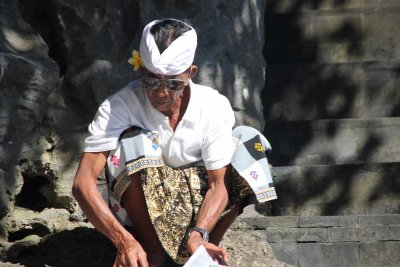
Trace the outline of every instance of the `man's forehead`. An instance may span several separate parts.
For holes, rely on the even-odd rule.
[[[148,77],[152,77],[162,79],[172,79],[180,76],[184,73],[181,74],[175,75],[169,75],[157,74],[150,71],[145,68],[143,68],[143,75]]]

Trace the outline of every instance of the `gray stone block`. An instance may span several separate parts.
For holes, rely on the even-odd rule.
[[[400,162],[400,148],[393,144],[399,144],[399,140],[396,139],[400,132],[400,117],[395,118],[369,119],[342,119],[302,121],[272,122],[266,125],[266,131],[269,135],[270,142],[274,144],[274,156],[275,160],[279,157],[291,157],[300,146],[302,148],[301,152],[296,156],[296,160],[292,162],[284,162],[278,165],[293,165],[298,166],[313,165],[336,164],[357,164],[365,161],[366,153],[373,149],[373,153],[368,156],[368,162],[373,163]],[[304,139],[311,135],[313,136],[312,143],[308,143],[304,148]],[[290,146],[278,143],[276,140],[291,140]],[[394,86],[392,94],[398,90],[400,83],[400,79],[398,85]],[[372,109],[372,105],[366,104],[368,108]],[[382,108],[379,104],[376,110]],[[358,112],[360,113],[364,112],[364,108]],[[392,180],[392,176],[385,179]],[[293,109],[294,114],[299,112]],[[294,97],[294,101],[300,101]],[[388,116],[383,114],[377,116]],[[333,131],[335,138],[332,138]],[[286,116],[282,114],[277,116]],[[289,98],[287,101],[292,102]],[[287,114],[294,120],[291,115]],[[301,105],[297,108],[301,109]]]
[[[299,218],[299,227],[326,227],[343,226],[347,226],[356,225],[358,221],[358,220],[357,216],[304,216]]]
[[[381,241],[376,242],[360,243],[360,265],[358,266],[365,267],[363,266],[370,267],[398,267],[400,262],[400,242],[394,241],[387,241],[385,242]],[[350,266],[356,266],[355,264]]]
[[[400,225],[400,214],[382,214],[380,215],[360,215],[359,218],[359,224],[362,225]]]
[[[283,227],[287,228],[292,227],[298,227],[299,221],[299,217],[297,216],[275,216],[271,217],[268,217],[268,219],[266,221],[268,227]]]
[[[290,242],[295,243],[298,237],[303,235],[305,231],[295,228],[268,228],[267,231],[267,238],[268,242],[272,243],[275,242],[285,242],[283,243]]]
[[[390,240],[391,238],[391,234],[389,228],[389,226],[366,226],[362,227],[358,227],[358,233],[359,241],[373,241],[386,240]]]
[[[239,218],[240,219],[235,220],[231,226],[230,228],[233,229],[248,230],[252,230],[255,228],[253,227]]]
[[[273,171],[276,175],[275,182],[279,197],[275,204],[276,208],[281,214],[290,215],[335,215],[366,214],[367,211],[374,211],[381,214],[394,212],[399,209],[400,195],[396,193],[396,180],[400,174],[400,163],[395,162],[391,163],[352,164],[346,165],[317,165],[282,167],[274,167]],[[368,223],[376,220],[391,221],[394,225],[398,219],[395,215],[388,215],[388,218],[361,218],[362,222]],[[302,156],[298,156],[297,159],[301,160]],[[380,190],[378,195],[377,193],[378,188]],[[399,124],[400,131],[400,120],[398,120]]]
[[[270,245],[273,251],[273,253],[276,259],[292,265],[294,266],[298,266],[298,259],[299,255],[298,252],[298,244],[296,243],[270,243]]]
[[[358,227],[334,227],[332,228],[328,228],[328,237],[330,242],[340,242],[357,241],[359,240],[358,235]]]
[[[400,241],[400,226],[396,226],[398,225],[394,226],[389,226],[389,231],[390,229],[391,238],[389,239],[393,240],[397,240]]]
[[[352,10],[368,12],[368,9],[373,8],[373,10],[380,9],[386,10],[382,7],[392,8],[398,6],[399,3],[398,0],[363,0],[329,1],[325,1],[317,2],[318,4],[317,6],[315,2],[310,2],[306,1],[301,3],[300,5],[292,0],[280,0],[278,1],[267,1],[267,10],[268,14],[285,14],[289,13],[298,12],[298,16],[304,15],[309,15],[310,12],[315,12],[317,8],[320,11],[330,15],[332,11],[338,10],[344,12],[351,12]]]
[[[300,242],[324,242],[328,241],[328,236],[327,229],[323,228],[307,228],[303,236],[298,237],[297,241]]]
[[[359,214],[395,214],[400,212],[400,204],[398,205],[397,205],[391,201],[387,201],[386,203],[384,202],[378,204],[378,203],[372,206],[367,207],[365,208],[365,212],[361,213],[356,213]],[[393,185],[393,190],[396,190],[394,186]],[[353,213],[356,214],[355,212]]]
[[[326,242],[328,239],[327,229],[323,228],[267,228],[267,240],[270,242]]]
[[[269,227],[282,227],[286,228],[291,227],[297,227],[298,225],[298,217],[296,216],[271,216],[269,217],[261,217],[245,218],[239,219],[242,221],[246,223],[250,226],[257,229],[265,229]]]
[[[364,20],[365,18],[364,24],[365,30],[369,33],[364,37],[367,39],[373,39],[375,40],[390,37],[395,37],[396,30],[398,33],[398,26],[400,23],[400,19],[399,12],[400,14],[399,6],[395,7],[392,7],[392,11],[383,9],[381,12],[376,12],[364,15]]]
[[[299,266],[304,267],[333,267],[344,266],[348,267],[359,266],[359,254],[358,243],[352,242],[348,242],[344,243],[299,243]]]

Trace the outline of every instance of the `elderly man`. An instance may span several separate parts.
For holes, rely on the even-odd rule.
[[[166,261],[171,260],[182,265],[194,251],[202,245],[215,260],[227,263],[228,257],[226,249],[218,246],[225,232],[244,207],[253,193],[249,185],[231,165],[236,146],[232,138],[232,128],[234,124],[234,115],[228,100],[214,89],[193,83],[190,79],[197,73],[198,67],[192,64],[197,44],[197,36],[193,27],[182,21],[174,19],[164,19],[151,22],[144,28],[140,45],[140,53],[136,52],[130,62],[141,71],[142,78],[132,82],[103,102],[89,128],[90,135],[86,140],[84,150],[73,186],[73,193],[89,221],[115,244],[118,250],[115,266],[164,266]],[[108,206],[96,188],[96,179],[105,168],[110,195]],[[252,144],[262,155],[267,146],[265,138],[256,133],[259,146]],[[275,198],[273,188],[270,180],[268,200]]]

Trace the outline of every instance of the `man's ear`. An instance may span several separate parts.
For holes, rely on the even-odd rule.
[[[149,72],[142,64],[139,69],[141,75],[144,76],[144,74],[147,74]]]
[[[196,65],[191,65],[190,69],[191,67],[190,75],[191,73],[190,78],[191,78],[195,76],[198,71],[198,66]]]

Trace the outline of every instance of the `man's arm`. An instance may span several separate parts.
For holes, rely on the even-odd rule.
[[[100,152],[96,153],[83,153],[75,178],[72,190],[74,196],[78,202],[82,210],[88,219],[94,226],[98,230],[110,239],[118,249],[118,255],[114,266],[124,266],[124,264],[129,264],[133,262],[137,262],[143,264],[139,266],[147,266],[146,254],[139,243],[133,237],[116,219],[107,205],[97,187],[97,178],[104,168],[107,160],[108,152]]]
[[[204,229],[210,232],[218,221],[228,202],[228,193],[226,184],[227,176],[227,167],[214,170],[207,170],[209,187],[197,216],[196,226]],[[229,258],[225,249],[204,241],[199,233],[193,231],[190,235],[187,244],[189,250],[192,254],[202,243],[208,251],[215,255],[221,255],[226,263]]]

